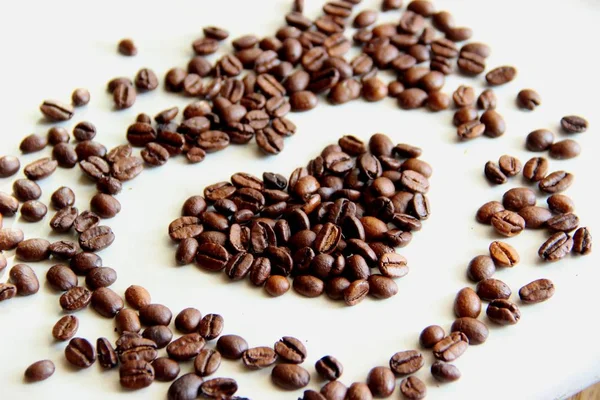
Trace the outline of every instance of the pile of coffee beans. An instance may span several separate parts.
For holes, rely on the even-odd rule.
[[[295,0],[283,26],[272,36],[261,38],[251,34],[232,39],[233,52],[224,54],[213,63],[207,57],[221,51],[229,33],[220,27],[204,27],[204,36],[191,43],[195,55],[184,68],[174,67],[164,75],[164,88],[194,99],[181,112],[174,106],[153,116],[141,112],[126,131],[127,143],[109,150],[97,140],[94,123],[79,121],[71,131],[55,125],[44,135],[30,134],[20,142],[22,154],[37,153],[52,145],[51,157],[43,157],[23,167],[24,177],[13,181],[13,195],[0,192],[0,273],[9,266],[4,252],[13,251],[20,263],[10,267],[8,282],[0,283],[0,302],[38,293],[41,281],[28,264],[53,258],[60,262],[47,270],[46,282],[60,293],[58,304],[65,313],[50,331],[54,340],[66,342],[65,359],[76,368],[89,368],[97,361],[103,369],[118,368],[121,386],[138,390],[158,381],[173,381],[167,395],[170,400],[205,398],[241,400],[235,379],[214,376],[223,360],[240,360],[248,370],[271,368],[272,383],[286,390],[297,390],[310,384],[310,372],[301,366],[308,354],[303,342],[287,335],[271,346],[250,347],[240,335],[223,335],[224,317],[187,307],[174,317],[169,307],[152,302],[148,290],[133,284],[121,296],[109,287],[117,280],[117,271],[104,265],[99,252],[114,243],[115,235],[103,221],[119,215],[122,206],[115,196],[147,166],[162,166],[172,157],[183,153],[191,164],[203,161],[208,153],[222,150],[230,144],[245,144],[253,139],[266,155],[283,151],[283,138],[295,134],[296,126],[286,117],[290,111],[301,112],[315,108],[323,96],[334,106],[361,98],[372,103],[392,96],[401,108],[440,111],[455,107],[453,121],[460,141],[484,135],[495,139],[507,131],[503,116],[496,111],[497,99],[492,87],[513,81],[518,71],[513,66],[498,66],[484,74],[489,87],[477,95],[472,86],[460,85],[451,95],[443,92],[446,76],[454,72],[473,77],[483,75],[491,49],[483,43],[471,42],[472,29],[457,25],[449,11],[439,11],[427,0],[411,0],[396,23],[377,23],[378,10],[362,10],[352,17],[359,0],[327,1],[322,15],[312,21],[303,14],[303,0]],[[369,295],[383,300],[399,292],[394,280],[408,274],[407,260],[394,250],[407,245],[431,213],[427,192],[432,166],[420,159],[421,149],[407,144],[395,144],[385,134],[374,134],[367,143],[348,134],[287,177],[266,171],[261,178],[241,172],[184,201],[182,216],[170,224],[168,234],[177,243],[176,260],[180,265],[194,262],[207,271],[224,271],[231,280],[248,279],[275,298],[292,288],[303,297],[316,297],[322,294],[353,307]],[[539,257],[552,263],[572,253],[582,255],[592,252],[590,230],[580,226],[572,200],[562,193],[573,183],[574,175],[562,170],[549,173],[549,161],[536,156],[524,164],[507,154],[485,165],[484,174],[492,184],[502,184],[522,172],[525,180],[538,185],[539,192],[522,186],[506,191],[501,201],[490,201],[479,208],[475,217],[504,237],[514,237],[526,229],[546,228],[551,235],[539,250]],[[439,324],[426,327],[418,338],[422,348],[433,351],[432,376],[441,383],[458,380],[462,374],[453,363],[471,345],[483,344],[490,334],[487,325],[478,319],[485,301],[487,318],[496,325],[514,325],[522,318],[518,304],[511,301],[511,287],[494,276],[496,269],[515,267],[521,256],[508,242],[493,241],[488,254],[475,256],[468,265],[467,276],[477,286],[461,288],[452,307],[456,317],[448,334]],[[305,390],[302,400],[368,399],[392,396],[397,382],[404,399],[423,399],[427,391],[424,382],[412,375],[425,365],[422,352],[402,349],[391,356],[388,365],[370,369],[364,383],[341,384],[342,363],[330,354],[315,362],[316,373],[328,382],[319,391]],[[19,214],[27,222],[40,222],[49,211],[37,181],[50,177],[59,168],[76,167],[98,188],[86,211],[75,208],[75,192],[67,186],[58,187],[51,197],[52,217],[49,223],[55,234],[74,234],[78,241],[27,238],[21,229],[3,226],[5,219]],[[143,68],[134,77],[112,78],[107,85],[117,111],[133,106],[138,95],[159,88],[159,79],[153,69]],[[528,134],[525,148],[560,160],[579,156],[582,147],[571,138],[555,142],[555,133],[541,128]],[[102,336],[94,342],[78,336],[79,320],[75,314],[88,308],[115,321],[116,342]],[[72,92],[71,104],[45,99],[39,109],[49,122],[71,121],[77,108],[89,104],[90,92],[80,87]],[[519,299],[525,304],[543,302],[555,294],[553,281],[538,279],[519,288]],[[27,382],[47,380],[56,370],[52,360],[40,360],[24,371]],[[567,115],[560,120],[561,130],[569,136],[587,131],[589,123],[581,116]],[[533,89],[520,90],[516,106],[529,111],[541,105],[541,96]],[[12,177],[22,168],[18,157],[0,155],[0,178]],[[134,56],[139,52],[132,39],[122,39],[116,48],[123,56]],[[382,13],[402,9],[402,0],[382,0]],[[194,372],[179,376],[181,363],[193,362]],[[351,60],[344,59],[353,44],[362,51]],[[396,79],[386,83],[380,69],[394,72]],[[536,206],[539,194],[549,194],[546,207]],[[358,29],[351,38],[344,35],[350,25]],[[175,339],[171,324],[181,335]],[[133,147],[143,148],[136,156]]]
[[[249,279],[255,286],[263,286],[271,296],[281,296],[291,287],[287,277],[292,277],[294,290],[303,296],[316,297],[324,293],[334,300],[343,299],[349,307],[358,304],[369,294],[377,298],[389,298],[399,291],[394,279],[404,277],[408,272],[407,259],[394,251],[394,247],[404,247],[410,243],[413,231],[419,231],[431,212],[427,195],[432,167],[419,158],[422,149],[406,144],[395,144],[385,134],[374,134],[367,143],[351,135],[341,137],[337,144],[328,146],[306,166],[295,169],[288,179],[276,173],[264,172],[262,179],[246,173],[235,173],[229,182],[219,182],[206,187],[203,194],[190,197],[182,206],[182,216],[171,223],[168,230],[170,237],[177,242],[176,260],[180,265],[195,262],[203,269],[210,271],[224,271],[231,280]]]

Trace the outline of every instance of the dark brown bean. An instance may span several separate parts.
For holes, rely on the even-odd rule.
[[[46,274],[46,278],[49,284],[55,289],[61,291],[66,291],[71,289],[76,286],[77,286],[78,282],[77,277],[73,271],[69,267],[65,265],[58,264],[51,267]]]
[[[81,368],[88,368],[95,362],[96,358],[96,354],[93,345],[85,339],[81,338],[73,338],[69,343],[65,349],[65,356],[68,362],[76,367]]]
[[[449,335],[434,345],[432,349],[435,357],[440,360],[448,362],[453,361],[462,355],[469,345],[469,339],[461,332],[454,332]]]
[[[273,349],[269,347],[255,347],[247,350],[243,353],[242,360],[245,366],[250,369],[259,369],[268,367],[275,363],[277,359],[277,355]]]
[[[426,387],[424,383],[418,378],[414,376],[410,376],[402,380],[400,384],[400,391],[405,398],[411,400],[419,400],[425,398],[426,394]]]
[[[271,375],[272,381],[278,386],[287,390],[296,390],[304,387],[308,385],[310,381],[310,374],[303,368],[294,364],[278,364],[273,369]]]
[[[486,341],[489,334],[489,330],[485,324],[475,318],[467,317],[463,317],[455,320],[452,325],[451,330],[453,332],[461,332],[465,334],[469,340],[469,345],[476,345],[484,343]]]
[[[59,319],[55,324],[52,330],[52,335],[56,340],[63,341],[69,340],[74,337],[78,329],[79,325],[79,321],[77,317],[72,315],[66,315]]]
[[[493,215],[498,212],[504,210],[503,206],[500,202],[496,201],[490,201],[481,206],[478,210],[476,214],[476,218],[479,223],[489,224]]]
[[[498,299],[508,299],[512,293],[509,287],[503,282],[499,280],[490,278],[480,281],[477,285],[477,294],[481,299],[486,301],[490,301]]]
[[[240,336],[236,335],[222,335],[217,342],[217,348],[223,357],[227,359],[238,359],[242,358],[244,352],[248,349],[248,345],[245,339]]]
[[[577,230],[573,236],[573,246],[572,251],[576,254],[584,255],[589,254],[592,250],[592,237],[590,232],[587,227],[582,227]]]
[[[393,372],[401,376],[409,375],[419,370],[424,364],[424,359],[421,353],[415,350],[408,350],[395,353],[390,359],[389,364]]]
[[[221,363],[221,356],[219,352],[215,350],[207,348],[203,348],[196,357],[194,361],[194,369],[197,375],[204,377],[211,375],[218,369]]]
[[[577,133],[581,133],[586,131],[588,127],[588,123],[587,120],[580,116],[570,115],[571,116],[566,116],[561,119],[561,125],[564,131],[570,134]]]

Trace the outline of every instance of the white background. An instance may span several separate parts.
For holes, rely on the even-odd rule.
[[[285,140],[285,150],[279,157],[261,157],[254,143],[208,156],[204,163],[189,166],[182,156],[172,160],[163,168],[147,170],[118,195],[124,211],[108,223],[118,237],[113,246],[101,253],[105,265],[116,269],[120,278],[111,288],[122,294],[131,283],[146,286],[156,302],[168,305],[175,312],[192,305],[207,313],[221,313],[225,319],[225,332],[243,335],[251,346],[271,345],[283,335],[293,335],[305,341],[310,355],[304,365],[312,374],[311,389],[323,384],[314,372],[314,362],[325,354],[335,355],[345,366],[342,382],[364,381],[371,366],[386,365],[392,353],[418,347],[418,334],[426,325],[438,323],[448,330],[453,319],[452,304],[456,291],[472,284],[465,278],[465,266],[473,256],[487,253],[488,244],[497,237],[490,228],[476,223],[474,213],[483,202],[500,199],[504,190],[525,184],[517,177],[504,186],[490,187],[482,175],[484,162],[508,153],[526,161],[535,154],[524,151],[525,134],[536,128],[551,128],[563,140],[557,124],[563,115],[580,113],[591,121],[589,131],[576,137],[584,149],[579,159],[550,162],[552,170],[564,169],[576,174],[576,181],[567,193],[574,199],[582,224],[595,232],[600,223],[597,210],[598,159],[597,108],[598,95],[597,48],[594,38],[599,38],[600,4],[596,1],[506,1],[447,0],[437,3],[454,13],[457,23],[473,27],[475,40],[487,42],[494,48],[487,66],[514,64],[519,70],[516,81],[498,89],[498,111],[505,116],[508,128],[504,137],[457,143],[450,112],[401,111],[391,98],[374,105],[359,101],[335,108],[323,103],[310,113],[289,116],[299,126],[296,136]],[[424,148],[423,158],[434,166],[430,196],[433,214],[408,248],[400,250],[409,260],[411,272],[399,282],[399,294],[386,302],[369,299],[351,309],[326,298],[306,299],[291,292],[275,300],[244,282],[228,283],[223,274],[208,274],[194,266],[176,267],[173,260],[175,247],[166,234],[169,222],[178,216],[184,200],[214,182],[228,179],[234,172],[245,171],[259,175],[266,170],[288,173],[318,154],[320,148],[347,133],[367,139],[374,132],[388,133],[394,141],[411,143]],[[37,107],[46,97],[68,101],[74,87],[88,87],[93,100],[64,125],[70,129],[79,121],[89,120],[99,128],[97,139],[109,147],[124,142],[126,128],[139,112],[155,113],[174,105],[185,106],[190,100],[161,91],[140,95],[133,108],[115,113],[104,85],[113,76],[133,76],[140,67],[152,67],[161,78],[171,66],[184,66],[192,53],[190,43],[202,34],[201,27],[211,24],[229,28],[232,38],[247,33],[274,34],[292,1],[119,1],[83,2],[56,0],[49,2],[12,2],[4,11],[0,32],[3,60],[0,66],[1,154],[18,154],[18,143],[25,134],[47,132]],[[536,251],[548,233],[528,231],[508,241],[521,253],[522,261],[516,268],[498,271],[496,277],[511,285],[515,302],[519,287],[539,277],[554,280],[557,294],[547,303],[522,307],[522,320],[514,327],[492,328],[487,343],[469,348],[456,363],[464,375],[459,382],[439,386],[430,376],[431,353],[424,351],[427,364],[417,375],[427,383],[429,398],[544,399],[563,398],[600,379],[600,347],[597,310],[598,252],[586,257],[571,257],[552,265],[539,262]],[[85,371],[74,371],[63,358],[64,343],[54,343],[50,331],[61,313],[57,295],[43,282],[51,262],[32,265],[43,284],[38,295],[0,303],[0,399],[118,398],[164,399],[169,384],[158,383],[132,394],[120,390],[117,371],[103,372],[97,364]],[[217,375],[236,378],[242,394],[254,399],[295,399],[302,394],[279,391],[270,383],[269,370],[248,372],[240,362],[224,361]],[[55,189],[66,183],[76,191],[79,210],[87,209],[94,188],[77,169],[61,170],[41,183],[45,203]],[[82,320],[77,335],[93,340],[102,335],[114,340],[113,321],[103,318],[90,309],[76,314]],[[51,380],[29,386],[22,382],[23,371],[31,362],[51,358],[58,368]],[[518,90],[534,87],[543,97],[543,105],[533,112],[519,111],[513,103]],[[23,228],[27,237],[48,236],[51,211],[42,223],[32,224],[8,217],[3,224]],[[134,37],[140,53],[130,59],[116,54],[116,43],[123,37]],[[307,16],[316,17],[323,2],[307,0]],[[444,89],[450,93],[464,80],[451,76]],[[0,180],[0,190],[11,192],[12,179]],[[359,8],[379,7],[379,1],[364,1]],[[22,156],[22,166],[43,155]],[[397,20],[399,13],[387,13],[381,20]],[[480,91],[484,80],[480,77],[470,82]],[[5,282],[14,253],[8,252],[10,265],[0,277]],[[182,373],[191,371],[191,363],[182,364]]]

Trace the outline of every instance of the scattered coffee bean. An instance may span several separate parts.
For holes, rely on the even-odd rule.
[[[409,375],[421,369],[424,364],[424,359],[421,353],[417,351],[413,350],[404,351],[395,353],[390,359],[389,365],[393,372],[401,376]]]
[[[563,129],[566,133],[581,133],[586,131],[588,127],[588,123],[587,120],[579,116],[572,115],[570,116],[566,116],[561,119],[561,125]]]
[[[271,373],[271,377],[274,384],[286,390],[296,390],[304,387],[308,385],[310,381],[310,374],[303,368],[295,364],[287,364],[279,364],[274,367]]]
[[[55,370],[55,364],[50,360],[42,360],[34,363],[29,366],[25,371],[24,375],[26,380],[30,382],[37,382],[45,380],[52,376]]]
[[[90,342],[83,338],[76,337],[70,340],[69,344],[65,347],[65,356],[68,362],[76,367],[81,368],[88,368],[95,362],[96,358],[96,354],[93,346]]]
[[[178,363],[174,360],[170,359],[166,357],[160,357],[156,359],[151,363],[154,372],[154,376],[155,380],[165,382],[174,381],[172,380],[176,379],[180,372],[180,367]]]
[[[66,315],[59,319],[54,326],[52,330],[52,335],[56,340],[63,341],[69,340],[74,337],[78,329],[79,325],[79,321],[77,317],[72,315]]]
[[[554,194],[547,198],[547,203],[550,210],[555,213],[560,214],[574,212],[575,208],[573,201],[568,196],[561,194]]]
[[[61,291],[65,291],[69,290],[73,288],[78,285],[78,280],[76,274],[66,265],[58,264],[51,267],[46,274],[46,278],[49,284],[55,289]]]
[[[564,232],[556,232],[545,242],[541,246],[538,251],[538,255],[545,261],[553,262],[564,258],[567,254],[571,252],[573,245],[573,239],[569,235]]]
[[[512,325],[516,324],[519,320],[521,316],[519,308],[513,303],[508,300],[502,299],[498,299],[490,302],[487,308],[486,313],[489,319],[497,324],[502,325]]]
[[[461,332],[465,334],[469,340],[469,345],[476,345],[484,343],[486,341],[489,334],[489,330],[485,324],[475,318],[467,317],[463,317],[455,320],[452,325],[451,330],[453,332]]]
[[[247,350],[243,353],[242,360],[245,366],[250,369],[256,369],[265,368],[275,363],[277,359],[277,355],[273,349],[269,347],[255,347]]]
[[[546,193],[552,194],[561,192],[567,189],[573,183],[574,177],[572,174],[564,171],[556,171],[551,173],[541,180],[539,182],[538,186],[540,190]]]
[[[546,177],[549,168],[549,164],[546,158],[540,157],[532,158],[524,165],[523,172],[524,177],[530,181],[534,182],[538,182],[542,180]]]
[[[400,391],[405,398],[409,400],[419,400],[425,398],[427,390],[425,384],[418,378],[414,376],[410,376],[402,380],[400,384]]]
[[[217,342],[217,348],[220,353],[224,358],[231,359],[238,359],[242,358],[244,352],[248,349],[248,345],[246,341],[241,337],[237,335],[222,335]]]
[[[590,232],[587,227],[582,227],[577,229],[577,230],[573,236],[573,246],[572,251],[577,254],[584,255],[589,254],[592,250],[592,237]]]
[[[519,92],[517,96],[517,104],[520,108],[524,109],[533,110],[541,104],[541,96],[535,91],[531,89],[524,89]]]
[[[549,151],[550,157],[561,160],[570,159],[578,156],[581,152],[581,147],[577,141],[570,139],[566,139],[561,141],[553,143],[550,147]]]
[[[477,318],[481,311],[481,301],[478,294],[472,289],[467,287],[460,290],[457,295],[455,299],[454,306],[454,311],[457,317],[466,317]],[[487,279],[480,282],[484,282],[488,280]]]
[[[455,365],[450,364],[437,361],[432,364],[431,369],[431,374],[437,381],[442,382],[452,382],[460,379],[461,375],[460,371]]]
[[[425,348],[431,348],[445,337],[445,332],[440,326],[436,325],[432,325],[425,328],[421,333],[419,339],[421,345]]]
[[[221,356],[219,352],[213,349],[203,348],[196,357],[194,361],[194,369],[197,375],[204,377],[211,375],[218,369],[221,363]]]

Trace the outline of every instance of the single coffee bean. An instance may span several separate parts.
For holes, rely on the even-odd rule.
[[[478,118],[478,114],[476,109],[472,107],[463,107],[456,111],[453,117],[453,124],[458,127],[468,122],[472,121],[476,121]]]
[[[78,88],[73,91],[71,96],[72,104],[76,107],[78,107],[83,106],[88,104],[90,100],[90,94],[88,90],[84,88]]]
[[[477,318],[481,311],[481,301],[477,293],[472,289],[467,287],[460,290],[457,294],[454,303],[454,312],[457,317],[468,317]],[[485,280],[481,282],[488,281]]]
[[[77,141],[81,141],[92,140],[96,135],[96,128],[91,122],[84,121],[77,124],[73,129],[73,135]]]
[[[465,140],[472,139],[481,136],[486,130],[486,125],[480,121],[475,120],[469,121],[464,123],[457,128],[457,134],[460,139]]]
[[[279,357],[286,361],[291,363],[298,364],[302,363],[305,359],[307,355],[307,351],[303,343],[297,339],[289,336],[285,336],[277,342],[275,343],[274,347],[275,351]]]
[[[273,383],[282,388],[288,390],[296,390],[304,387],[308,385],[310,381],[310,374],[303,368],[294,364],[277,364],[272,371],[271,376]]]
[[[419,400],[425,398],[427,390],[425,384],[418,378],[414,376],[410,376],[402,380],[400,384],[400,391],[405,398],[409,400]]]
[[[460,108],[461,107],[467,107],[472,106],[475,102],[475,93],[473,88],[465,85],[460,85],[453,94],[453,100],[456,106]]]
[[[156,348],[163,348],[167,346],[172,340],[173,334],[169,327],[164,325],[155,325],[149,327],[144,330],[142,334],[143,338],[148,339],[156,344]]]
[[[186,308],[181,311],[175,318],[175,327],[180,331],[184,333],[191,333],[197,330],[201,320],[202,316],[199,310],[195,308]]]
[[[126,332],[116,341],[116,351],[122,364],[129,361],[138,360],[143,360],[149,362],[153,361],[157,356],[157,345],[154,341],[141,337],[139,334],[131,332]]]
[[[495,272],[495,267],[494,262],[492,258],[486,255],[480,255],[473,258],[469,263],[467,271],[467,274],[470,279],[475,282],[478,282],[485,279],[491,278]]]
[[[204,377],[211,375],[218,369],[221,363],[221,356],[219,352],[213,349],[203,348],[196,357],[194,361],[194,369],[197,375]]]
[[[87,368],[91,366],[96,360],[96,356],[94,348],[92,344],[84,338],[80,338],[76,337],[76,338],[71,339],[69,343],[65,349],[65,356],[68,362],[76,367],[81,368]]]
[[[15,285],[8,283],[0,283],[0,302],[3,301],[8,300],[16,296],[17,294],[17,288]]]
[[[167,396],[168,400],[193,400],[197,398],[199,394],[200,387],[204,381],[199,376],[193,373],[189,373],[180,377],[171,384],[168,390]]]
[[[116,86],[113,92],[113,99],[116,110],[121,110],[129,108],[135,103],[136,97],[136,92],[134,86],[129,84],[120,84]]]
[[[118,364],[118,358],[116,353],[113,347],[108,339],[102,337],[97,339],[96,346],[98,361],[101,367],[105,369],[110,369],[115,368]]]
[[[50,360],[42,360],[34,363],[29,366],[25,371],[24,376],[27,381],[32,382],[37,382],[45,380],[52,376],[55,370],[55,364]]]
[[[318,374],[324,379],[332,381],[338,379],[342,375],[343,371],[343,365],[334,357],[329,355],[323,357],[316,362],[315,367]]]
[[[289,290],[290,286],[289,280],[285,276],[277,275],[270,275],[266,281],[264,287],[266,292],[273,297],[277,297],[283,295]]]
[[[151,385],[154,380],[154,369],[148,361],[142,360],[132,360],[124,363],[120,366],[119,373],[121,386],[125,388],[137,390]]]
[[[94,253],[86,252],[80,252],[73,257],[70,261],[70,267],[76,274],[81,275],[87,275],[88,271],[94,268],[102,266],[102,260],[99,256]]]
[[[23,202],[31,200],[36,200],[40,198],[42,193],[41,189],[37,183],[31,180],[27,179],[16,179],[13,184],[13,191],[16,198]]]
[[[372,394],[376,397],[389,397],[393,392],[395,388],[395,376],[390,368],[380,366],[372,368],[367,376],[367,384]]]
[[[549,166],[547,159],[540,157],[534,157],[529,160],[525,165],[523,169],[523,173],[524,177],[530,181],[535,182],[541,181],[546,177]]]
[[[428,98],[428,93],[418,88],[411,88],[405,90],[398,95],[398,103],[400,107],[407,110],[420,108],[424,105]]]
[[[170,343],[167,347],[167,352],[169,357],[177,361],[184,361],[196,357],[205,345],[205,339],[198,333],[191,333],[182,336]]]
[[[490,302],[487,308],[486,313],[489,319],[493,322],[500,325],[512,325],[516,324],[519,320],[521,316],[519,308],[513,303],[507,300],[503,299],[497,299]]]
[[[571,116],[566,116],[561,119],[561,125],[564,131],[570,134],[577,133],[581,133],[586,131],[588,127],[588,123],[587,120],[580,116],[570,115]]]
[[[9,177],[13,175],[18,171],[20,167],[20,163],[17,157],[9,156],[0,156],[0,177],[3,178]]]
[[[393,372],[401,376],[409,375],[419,370],[424,364],[424,359],[421,353],[415,350],[404,351],[395,353],[390,359],[389,364]]]
[[[469,339],[461,332],[454,332],[449,335],[434,345],[432,349],[435,357],[439,360],[448,362],[453,361],[462,355],[469,345]]]
[[[91,302],[92,308],[96,311],[101,315],[108,318],[113,318],[124,306],[123,299],[119,295],[109,288],[105,287],[102,287],[95,290],[92,294],[91,298]]]
[[[546,193],[552,194],[564,191],[573,184],[574,176],[573,174],[563,171],[555,171],[548,175],[544,179],[540,180],[538,186],[540,190]]]
[[[152,326],[153,325],[166,325],[168,326],[172,318],[172,314],[169,308],[161,304],[148,304],[139,308],[139,312],[140,320],[144,325]]]
[[[495,184],[503,184],[507,182],[507,177],[501,169],[496,163],[492,161],[487,161],[484,167],[484,173],[489,182]]]
[[[568,235],[564,232],[557,232],[551,236],[548,240],[542,244],[538,251],[538,255],[545,261],[552,262],[557,261],[563,258],[572,250],[573,246],[573,239]]]
[[[203,317],[199,325],[198,331],[203,338],[210,341],[219,337],[222,332],[224,324],[224,320],[222,316],[218,314],[208,314]]]
[[[255,347],[247,350],[243,353],[242,360],[245,366],[250,369],[258,369],[265,368],[275,363],[277,359],[277,355],[273,349],[269,347]]]
[[[78,285],[78,280],[75,274],[67,265],[58,264],[51,267],[46,274],[46,278],[49,284],[55,289],[61,291],[66,291],[71,289]]]
[[[155,380],[165,382],[173,381],[179,375],[180,371],[180,367],[177,361],[170,359],[166,357],[160,357],[156,359],[151,363],[154,372],[154,376]]]
[[[555,143],[550,146],[549,153],[551,157],[559,160],[570,159],[578,156],[581,152],[581,147],[577,141],[570,139],[566,139]]]
[[[118,214],[121,210],[121,206],[119,201],[115,197],[102,193],[98,193],[93,196],[90,202],[90,207],[92,211],[102,218],[112,218]]]
[[[55,324],[52,330],[52,335],[56,340],[63,341],[69,340],[74,337],[78,329],[79,325],[79,321],[77,317],[72,315],[66,315],[59,319]]]
[[[76,243],[68,241],[59,241],[52,243],[49,247],[50,252],[52,257],[59,259],[70,259],[74,257],[77,253],[78,249]]]
[[[111,285],[115,282],[117,278],[117,274],[115,270],[109,267],[100,267],[90,270],[88,273],[85,280],[87,285],[92,289],[97,289],[103,287],[107,287]]]
[[[559,214],[574,212],[575,208],[573,201],[568,196],[560,194],[552,194],[547,200],[548,206],[552,212]]]
[[[523,231],[525,227],[525,220],[521,216],[516,213],[512,211],[504,210],[506,211],[501,211],[495,214],[494,215],[491,220],[491,225],[495,228],[496,232],[503,236],[510,237],[517,235]]]
[[[30,222],[37,222],[43,219],[47,212],[47,208],[45,204],[36,200],[28,200],[22,205],[21,210],[21,215],[24,220]]]
[[[91,301],[92,294],[87,288],[80,286],[76,286],[61,295],[60,300],[60,304],[62,309],[68,312],[73,312],[78,311],[86,307]]]
[[[534,206],[536,202],[536,195],[530,188],[515,188],[511,189],[504,193],[502,200],[504,206],[507,210],[514,211],[518,211],[525,207],[530,206]]]
[[[53,231],[61,233],[68,232],[74,224],[74,223],[78,216],[78,212],[77,208],[69,206],[61,209],[54,215],[49,224]]]
[[[123,39],[119,41],[118,46],[118,52],[123,55],[126,56],[135,56],[137,53],[137,48],[134,43],[132,39]]]
[[[81,248],[85,251],[90,251],[92,252],[99,251],[108,247],[114,242],[115,236],[110,227],[106,226],[97,226],[87,230],[80,235],[79,240],[79,244]]]
[[[18,210],[19,206],[18,200],[14,197],[4,193],[0,191],[0,213],[4,216],[9,217],[15,215]]]
[[[481,299],[486,301],[490,301],[498,299],[508,299],[512,293],[509,287],[503,282],[499,280],[490,278],[480,281],[477,285],[477,294]]]
[[[489,137],[495,138],[501,136],[505,133],[506,129],[506,125],[503,117],[496,111],[491,109],[485,111],[480,118],[480,122],[485,125],[485,135]]]
[[[75,201],[75,195],[73,191],[68,187],[62,186],[53,193],[51,197],[51,202],[55,209],[59,210],[74,205]]]
[[[522,165],[520,161],[515,157],[507,155],[502,155],[499,160],[499,164],[500,168],[505,175],[509,177],[515,176],[522,171]]]
[[[486,67],[485,58],[475,53],[461,50],[460,55],[457,64],[460,71],[464,74],[472,76],[478,75],[484,72]]]
[[[452,382],[460,379],[461,375],[460,370],[456,366],[438,361],[437,361],[432,364],[431,369],[431,374],[437,381],[442,382]]]
[[[587,227],[582,227],[577,230],[573,236],[573,246],[572,251],[576,254],[584,255],[589,254],[592,250],[592,237],[590,232]]]
[[[421,333],[419,339],[421,345],[425,348],[431,348],[445,337],[445,332],[440,326],[436,325],[432,325],[425,328]]]
[[[576,229],[579,224],[579,219],[576,214],[570,213],[566,213],[555,216],[546,221],[546,225],[550,230],[554,231],[558,231],[569,232]]]
[[[159,144],[155,143],[148,143],[141,153],[142,158],[149,164],[153,166],[160,166],[165,164],[168,160],[170,156],[168,151],[164,147]]]
[[[529,89],[523,89],[518,93],[517,98],[517,104],[520,108],[524,109],[533,110],[541,104],[541,97],[535,90]]]
[[[15,254],[17,259],[27,262],[33,262],[42,261],[48,259],[50,255],[49,247],[51,243],[46,240],[42,239],[27,239],[18,243]]]
[[[550,280],[546,279],[538,279],[522,287],[519,291],[519,296],[523,302],[529,304],[542,302],[547,300],[553,296],[555,289],[553,284]]]
[[[26,166],[23,171],[26,177],[31,180],[35,181],[43,179],[53,174],[56,169],[58,165],[58,162],[48,157],[45,157],[31,163]]]
[[[117,313],[115,320],[116,331],[121,334],[124,332],[132,332],[136,333],[140,332],[141,328],[141,323],[138,316],[136,311],[132,309],[122,309]]]
[[[502,66],[494,69],[490,71],[486,74],[486,80],[489,84],[494,86],[501,85],[507,83],[511,81],[515,78],[517,72],[515,68],[511,66]]]
[[[524,219],[526,224],[526,228],[532,229],[536,229],[545,226],[546,222],[552,218],[552,213],[549,209],[541,207],[533,206],[527,206],[518,211],[519,215]]]
[[[234,360],[242,358],[243,353],[248,349],[248,345],[245,339],[237,335],[222,335],[217,342],[217,348],[223,357],[227,359],[234,359]]]
[[[230,378],[214,378],[203,382],[200,388],[199,393],[203,397],[213,398],[217,398],[217,396],[232,396],[238,390],[238,386],[236,381]]]
[[[481,109],[485,110],[494,109],[496,108],[497,100],[494,91],[491,89],[485,89],[479,96],[477,102],[478,107]]]
[[[126,157],[120,158],[113,164],[111,168],[111,172],[112,176],[122,182],[128,181],[133,179],[142,172],[143,168],[143,160],[140,158],[132,156],[133,157]]]
[[[303,275],[294,279],[293,283],[293,287],[296,292],[303,296],[311,298],[320,296],[324,290],[324,282],[320,279],[314,276],[310,275]]]
[[[71,119],[74,113],[74,108],[70,105],[65,104],[55,100],[45,100],[40,106],[40,110],[48,120],[53,121],[65,121]]]
[[[554,142],[554,135],[551,131],[544,129],[539,129],[533,131],[529,133],[526,139],[526,148],[531,151],[541,152],[546,150],[550,148]]]
[[[461,332],[465,334],[469,340],[469,345],[477,345],[485,342],[489,334],[489,330],[485,324],[475,318],[467,317],[463,317],[455,320],[452,325],[451,330],[453,332]]]

